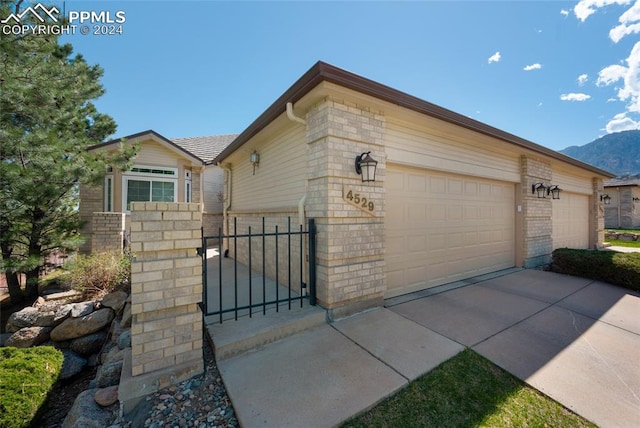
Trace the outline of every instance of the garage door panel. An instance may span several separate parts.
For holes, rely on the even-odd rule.
[[[589,247],[589,196],[573,193],[563,192],[559,200],[552,200],[552,233],[553,249],[566,247],[583,249]]]
[[[386,298],[514,266],[515,230],[515,193],[513,184],[490,180],[389,165],[387,175],[393,178],[387,190],[387,214],[385,218],[385,225],[387,244],[386,268],[388,287]]]

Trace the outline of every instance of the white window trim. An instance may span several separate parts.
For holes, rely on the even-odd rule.
[[[104,212],[113,212],[114,208],[114,179],[113,175],[106,175],[104,181],[104,193],[103,202],[104,202],[103,206]],[[107,184],[109,181],[111,184],[109,187]],[[107,192],[110,187],[110,193]]]
[[[185,202],[190,203],[192,200],[192,188],[191,171],[185,171]]]
[[[128,171],[123,175],[122,186],[122,206],[123,212],[130,213],[130,211],[127,207],[127,201],[128,181],[130,180],[156,182],[166,182],[173,183],[173,201],[176,202],[178,197],[178,179],[177,181],[178,173],[178,169],[176,168],[159,166],[135,165],[131,168],[139,168],[172,171],[174,175],[168,174],[161,174],[142,172]]]

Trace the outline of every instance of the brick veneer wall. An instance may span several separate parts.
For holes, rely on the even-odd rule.
[[[532,194],[532,185],[543,182],[547,187],[551,183],[552,171],[550,162],[522,156],[521,161],[522,185],[523,245],[524,267],[534,267],[549,262],[553,247],[552,238],[552,198],[538,198],[536,194]]]
[[[202,260],[195,251],[201,244],[201,223],[202,217],[200,204],[134,202],[131,211],[131,249],[135,256],[132,265],[132,279],[131,292],[133,321],[131,330],[132,338],[132,376],[158,373],[155,385],[159,388],[165,387],[167,382],[176,383],[203,372],[202,345],[202,314],[198,305],[202,296]],[[172,372],[170,377],[165,372]]]
[[[218,235],[219,229],[223,227],[223,217],[222,213],[211,213],[203,212],[203,227],[205,236],[209,236]]]
[[[602,195],[604,190],[603,180],[598,178],[593,179],[592,209],[593,215],[591,215],[591,222],[590,227],[592,235],[590,240],[597,249],[602,248],[604,241],[605,219],[605,207],[602,201],[600,201],[600,195]]]
[[[125,225],[125,213],[113,212],[94,212],[92,218],[91,253],[110,251],[123,251],[123,236]]]
[[[317,295],[319,303],[329,310],[329,317],[337,317],[372,306],[382,306],[385,287],[384,264],[384,202],[385,154],[383,144],[385,118],[382,114],[367,107],[337,99],[327,99],[312,108],[307,115],[308,168],[310,172],[307,195],[307,217],[316,219],[318,233],[317,246]],[[356,155],[369,151],[378,162],[375,182],[362,183],[360,176],[355,173],[354,162]],[[375,204],[374,216],[367,214],[345,202],[342,195],[345,188],[359,193]]]

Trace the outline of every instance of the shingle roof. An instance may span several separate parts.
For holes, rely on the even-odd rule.
[[[633,176],[629,177],[621,177],[613,179],[608,180],[604,180],[604,186],[607,187],[635,186],[640,186],[640,176]]]
[[[228,134],[226,135],[203,136],[197,137],[173,138],[169,139],[175,144],[203,160],[205,163],[209,163],[225,149],[239,134]]]

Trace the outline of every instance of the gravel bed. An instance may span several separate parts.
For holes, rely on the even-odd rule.
[[[134,409],[125,421],[118,420],[109,428],[133,428],[142,427],[149,428],[172,427],[194,427],[198,428],[219,427],[239,427],[239,424],[216,365],[211,348],[205,339],[205,373],[181,383],[159,391],[149,396]]]

